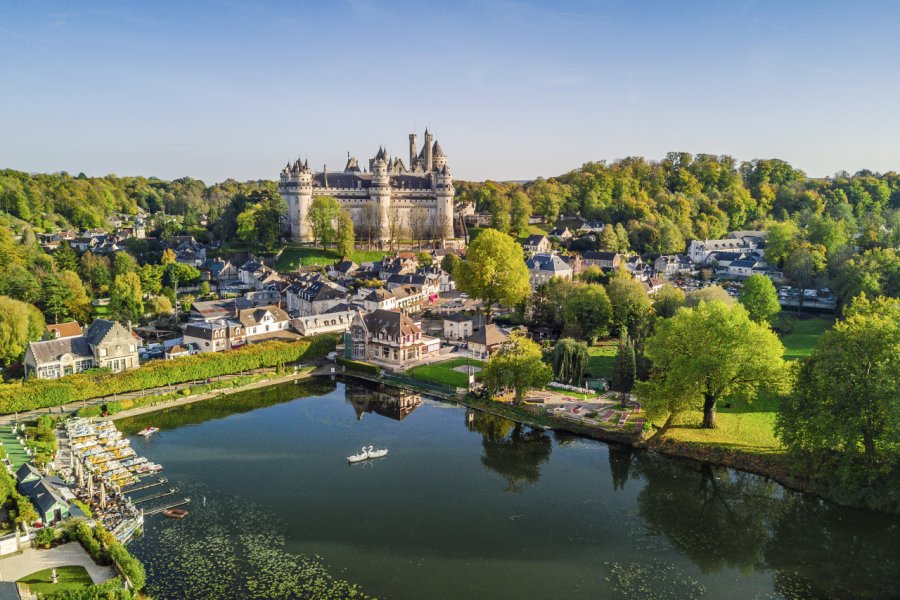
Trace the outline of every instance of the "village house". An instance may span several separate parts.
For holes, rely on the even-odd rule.
[[[452,340],[462,340],[472,335],[474,328],[474,318],[470,315],[458,311],[443,318],[443,334],[445,339]]]
[[[571,280],[573,277],[573,269],[557,254],[536,253],[525,260],[529,273],[529,277],[532,288],[536,288],[539,285],[555,277]]]
[[[657,273],[668,278],[681,275],[688,275],[692,272],[693,265],[690,258],[682,254],[676,254],[674,255],[663,255],[657,258],[654,262],[654,268]]]
[[[300,335],[308,337],[320,334],[331,333],[342,333],[348,330],[354,318],[358,313],[358,311],[350,308],[346,305],[340,305],[324,313],[298,317],[294,318],[291,322],[292,326]]]
[[[246,341],[243,326],[239,321],[230,319],[222,319],[208,322],[203,321],[189,322],[184,326],[182,343],[186,345],[194,345],[202,352],[216,352],[229,350],[244,345]]]
[[[495,324],[488,324],[471,335],[467,341],[467,348],[476,356],[486,358],[495,352],[508,340],[508,336]]]
[[[269,305],[239,310],[238,315],[238,320],[244,328],[245,336],[248,342],[252,342],[262,338],[266,339],[279,336],[274,334],[290,331],[290,317],[285,311],[275,305]]]
[[[522,244],[523,250],[527,253],[545,253],[550,252],[551,248],[552,248],[550,240],[544,235],[535,234],[529,236]]]
[[[84,335],[31,342],[25,354],[24,363],[26,378],[53,379],[95,368],[107,368],[114,372],[139,367],[138,343],[131,331],[117,322],[104,319],[96,319],[88,328]]]
[[[398,366],[404,366],[430,356],[436,355],[440,349],[440,338],[432,338],[424,335],[421,328],[405,314],[399,311],[379,309],[365,315],[357,314],[345,336],[345,356],[352,360],[373,361]]]

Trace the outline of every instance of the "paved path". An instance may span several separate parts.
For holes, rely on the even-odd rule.
[[[70,542],[48,550],[40,550],[28,548],[21,553],[8,556],[0,560],[0,581],[14,581],[41,570],[55,567],[70,566],[81,566],[86,568],[95,585],[115,577],[117,573],[113,567],[97,565],[78,542]]]

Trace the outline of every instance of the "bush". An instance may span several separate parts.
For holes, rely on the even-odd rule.
[[[54,380],[31,379],[23,383],[17,383],[0,386],[0,414],[20,412],[86,400],[102,396],[170,385],[244,371],[290,363],[323,356],[335,348],[338,337],[334,335],[322,335],[294,342],[275,341],[246,346],[240,349],[222,353],[204,353],[172,360],[151,362],[137,369],[121,373],[77,374]],[[97,416],[100,412],[83,414],[79,410],[79,416]]]
[[[362,362],[352,360],[341,357],[338,357],[336,363],[351,370],[363,373],[368,373],[376,376],[380,376],[382,370],[378,366]]]
[[[49,548],[56,539],[55,531],[51,528],[45,527],[46,528],[39,529],[35,535],[33,543],[37,548]]]

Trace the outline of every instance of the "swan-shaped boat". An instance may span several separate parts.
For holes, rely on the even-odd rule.
[[[348,462],[351,463],[361,462],[369,458],[368,450],[365,446],[361,448],[361,453],[352,455],[347,457]]]
[[[373,450],[373,446],[369,445],[367,449],[368,458],[380,458],[386,456],[388,453],[388,449]]]

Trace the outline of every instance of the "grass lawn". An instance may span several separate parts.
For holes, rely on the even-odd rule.
[[[468,374],[464,372],[454,371],[453,369],[462,365],[473,365],[479,367],[483,367],[483,361],[475,359],[463,358],[456,358],[450,360],[438,363],[433,363],[416,367],[408,371],[407,374],[413,377],[427,381],[464,388],[468,387]],[[480,379],[480,373],[476,373],[476,379]]]
[[[283,272],[295,271],[299,266],[330,265],[341,258],[334,250],[288,245],[280,256],[276,265],[277,270]],[[358,264],[365,262],[379,261],[388,252],[378,251],[368,251],[358,250],[353,252],[350,258]]]
[[[793,330],[788,334],[783,336],[781,340],[785,347],[785,359],[794,360],[811,354],[812,350],[824,332],[830,328],[833,324],[833,320],[817,317],[807,319],[795,320]]]
[[[64,566],[56,568],[58,577],[57,584],[51,582],[52,569],[41,570],[18,580],[18,582],[27,585],[34,594],[49,594],[54,592],[77,591],[86,586],[93,586],[93,582],[85,568],[80,566]]]
[[[612,378],[613,371],[618,342],[617,340],[606,340],[588,348],[589,356],[587,371],[594,377],[603,377]]]

